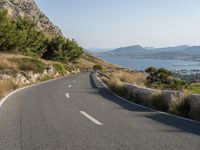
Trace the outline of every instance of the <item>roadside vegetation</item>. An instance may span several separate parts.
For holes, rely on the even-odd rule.
[[[182,79],[178,76],[174,76],[174,74],[166,69],[162,68],[158,69],[151,67],[150,67],[145,70],[145,71],[148,75],[147,80],[145,85],[148,87],[157,89],[166,90],[175,90],[182,91],[186,90],[192,93],[199,94],[200,94],[200,88],[199,83],[196,83],[190,82],[186,80]]]
[[[172,72],[169,71],[163,68],[158,69],[150,67],[145,70],[145,73],[142,72],[132,71],[125,69],[105,69],[98,71],[98,75],[101,79],[112,91],[128,100],[132,101],[139,104],[156,109],[162,111],[168,112],[179,116],[188,117],[196,120],[200,120],[200,107],[195,106],[195,111],[191,108],[191,104],[188,98],[192,93],[197,93],[200,91],[198,85],[200,84],[195,85],[192,83],[185,81],[173,76]],[[137,86],[133,89],[128,87],[129,83]],[[179,92],[179,94],[170,94],[170,91]],[[165,92],[161,90],[168,90]],[[151,91],[154,90],[156,91]]]
[[[159,68],[159,69],[152,67],[150,67],[145,70],[145,74],[144,72],[133,71],[126,69],[105,69],[102,71],[104,75],[114,80],[117,80],[125,83],[129,83],[144,87],[156,89],[161,90],[171,90],[182,91],[186,91],[197,94],[200,94],[200,83],[198,82],[190,82],[182,79],[176,76],[174,76],[174,74],[168,70],[163,68]]]
[[[68,74],[76,70],[76,68],[71,66],[68,64],[55,61],[49,61],[38,58],[28,56],[20,55],[22,54],[1,53],[0,51],[0,98],[4,96],[10,91],[14,90],[22,86],[34,83],[48,80],[57,77]],[[48,70],[50,71],[48,74]]]

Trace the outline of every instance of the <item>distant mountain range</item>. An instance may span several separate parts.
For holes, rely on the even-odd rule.
[[[155,48],[151,47],[147,47],[145,48],[139,45],[132,45],[134,46],[123,47],[112,50],[111,51],[103,52],[97,54],[98,56],[111,57],[118,57],[145,58],[165,59],[174,59],[187,60],[200,61],[200,46],[193,46],[183,45],[172,47]]]

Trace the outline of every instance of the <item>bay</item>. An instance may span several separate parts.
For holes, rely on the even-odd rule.
[[[116,58],[101,56],[101,58],[114,64],[116,64],[127,68],[136,70],[143,71],[147,68],[151,66],[153,67],[160,68],[165,68],[172,71],[178,71],[182,70],[189,71],[194,71],[199,72],[200,70],[200,62],[190,61],[174,60],[170,60],[152,59],[146,59],[140,58],[142,59],[128,58]]]

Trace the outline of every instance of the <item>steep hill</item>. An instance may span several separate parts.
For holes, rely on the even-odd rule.
[[[32,19],[36,22],[39,29],[44,31],[46,33],[52,35],[56,34],[57,35],[62,35],[62,34],[61,30],[50,21],[40,10],[34,1],[35,0],[0,0],[0,8],[5,9],[9,12],[7,13],[14,18],[21,17],[27,17]]]

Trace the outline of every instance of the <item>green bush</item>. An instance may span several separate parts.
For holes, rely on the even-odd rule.
[[[65,70],[71,72],[76,69],[75,67],[67,65],[65,65]]]
[[[53,66],[58,73],[60,74],[64,74],[66,70],[65,69],[65,65],[60,63],[57,63],[53,64]]]
[[[37,59],[27,58],[15,58],[10,60],[16,63],[17,63],[19,69],[23,71],[32,71],[36,73],[42,73],[45,69],[45,64],[41,61]]]
[[[144,71],[150,75],[147,77],[147,80],[151,83],[156,82],[160,83],[169,84],[171,83],[171,79],[170,78],[172,74],[171,72],[166,69],[162,68],[156,69],[158,68],[150,67],[148,68]]]
[[[53,77],[53,76],[48,75],[44,75],[40,80],[41,81],[46,81],[54,78]]]
[[[93,68],[95,70],[102,70],[102,66],[97,64],[98,65],[94,65]]]
[[[60,36],[58,36],[46,41],[47,49],[48,50],[44,53],[43,58],[48,59],[58,60],[63,62],[68,61],[72,61],[78,58],[82,55],[83,51],[81,47],[77,44],[75,40],[70,40]]]

